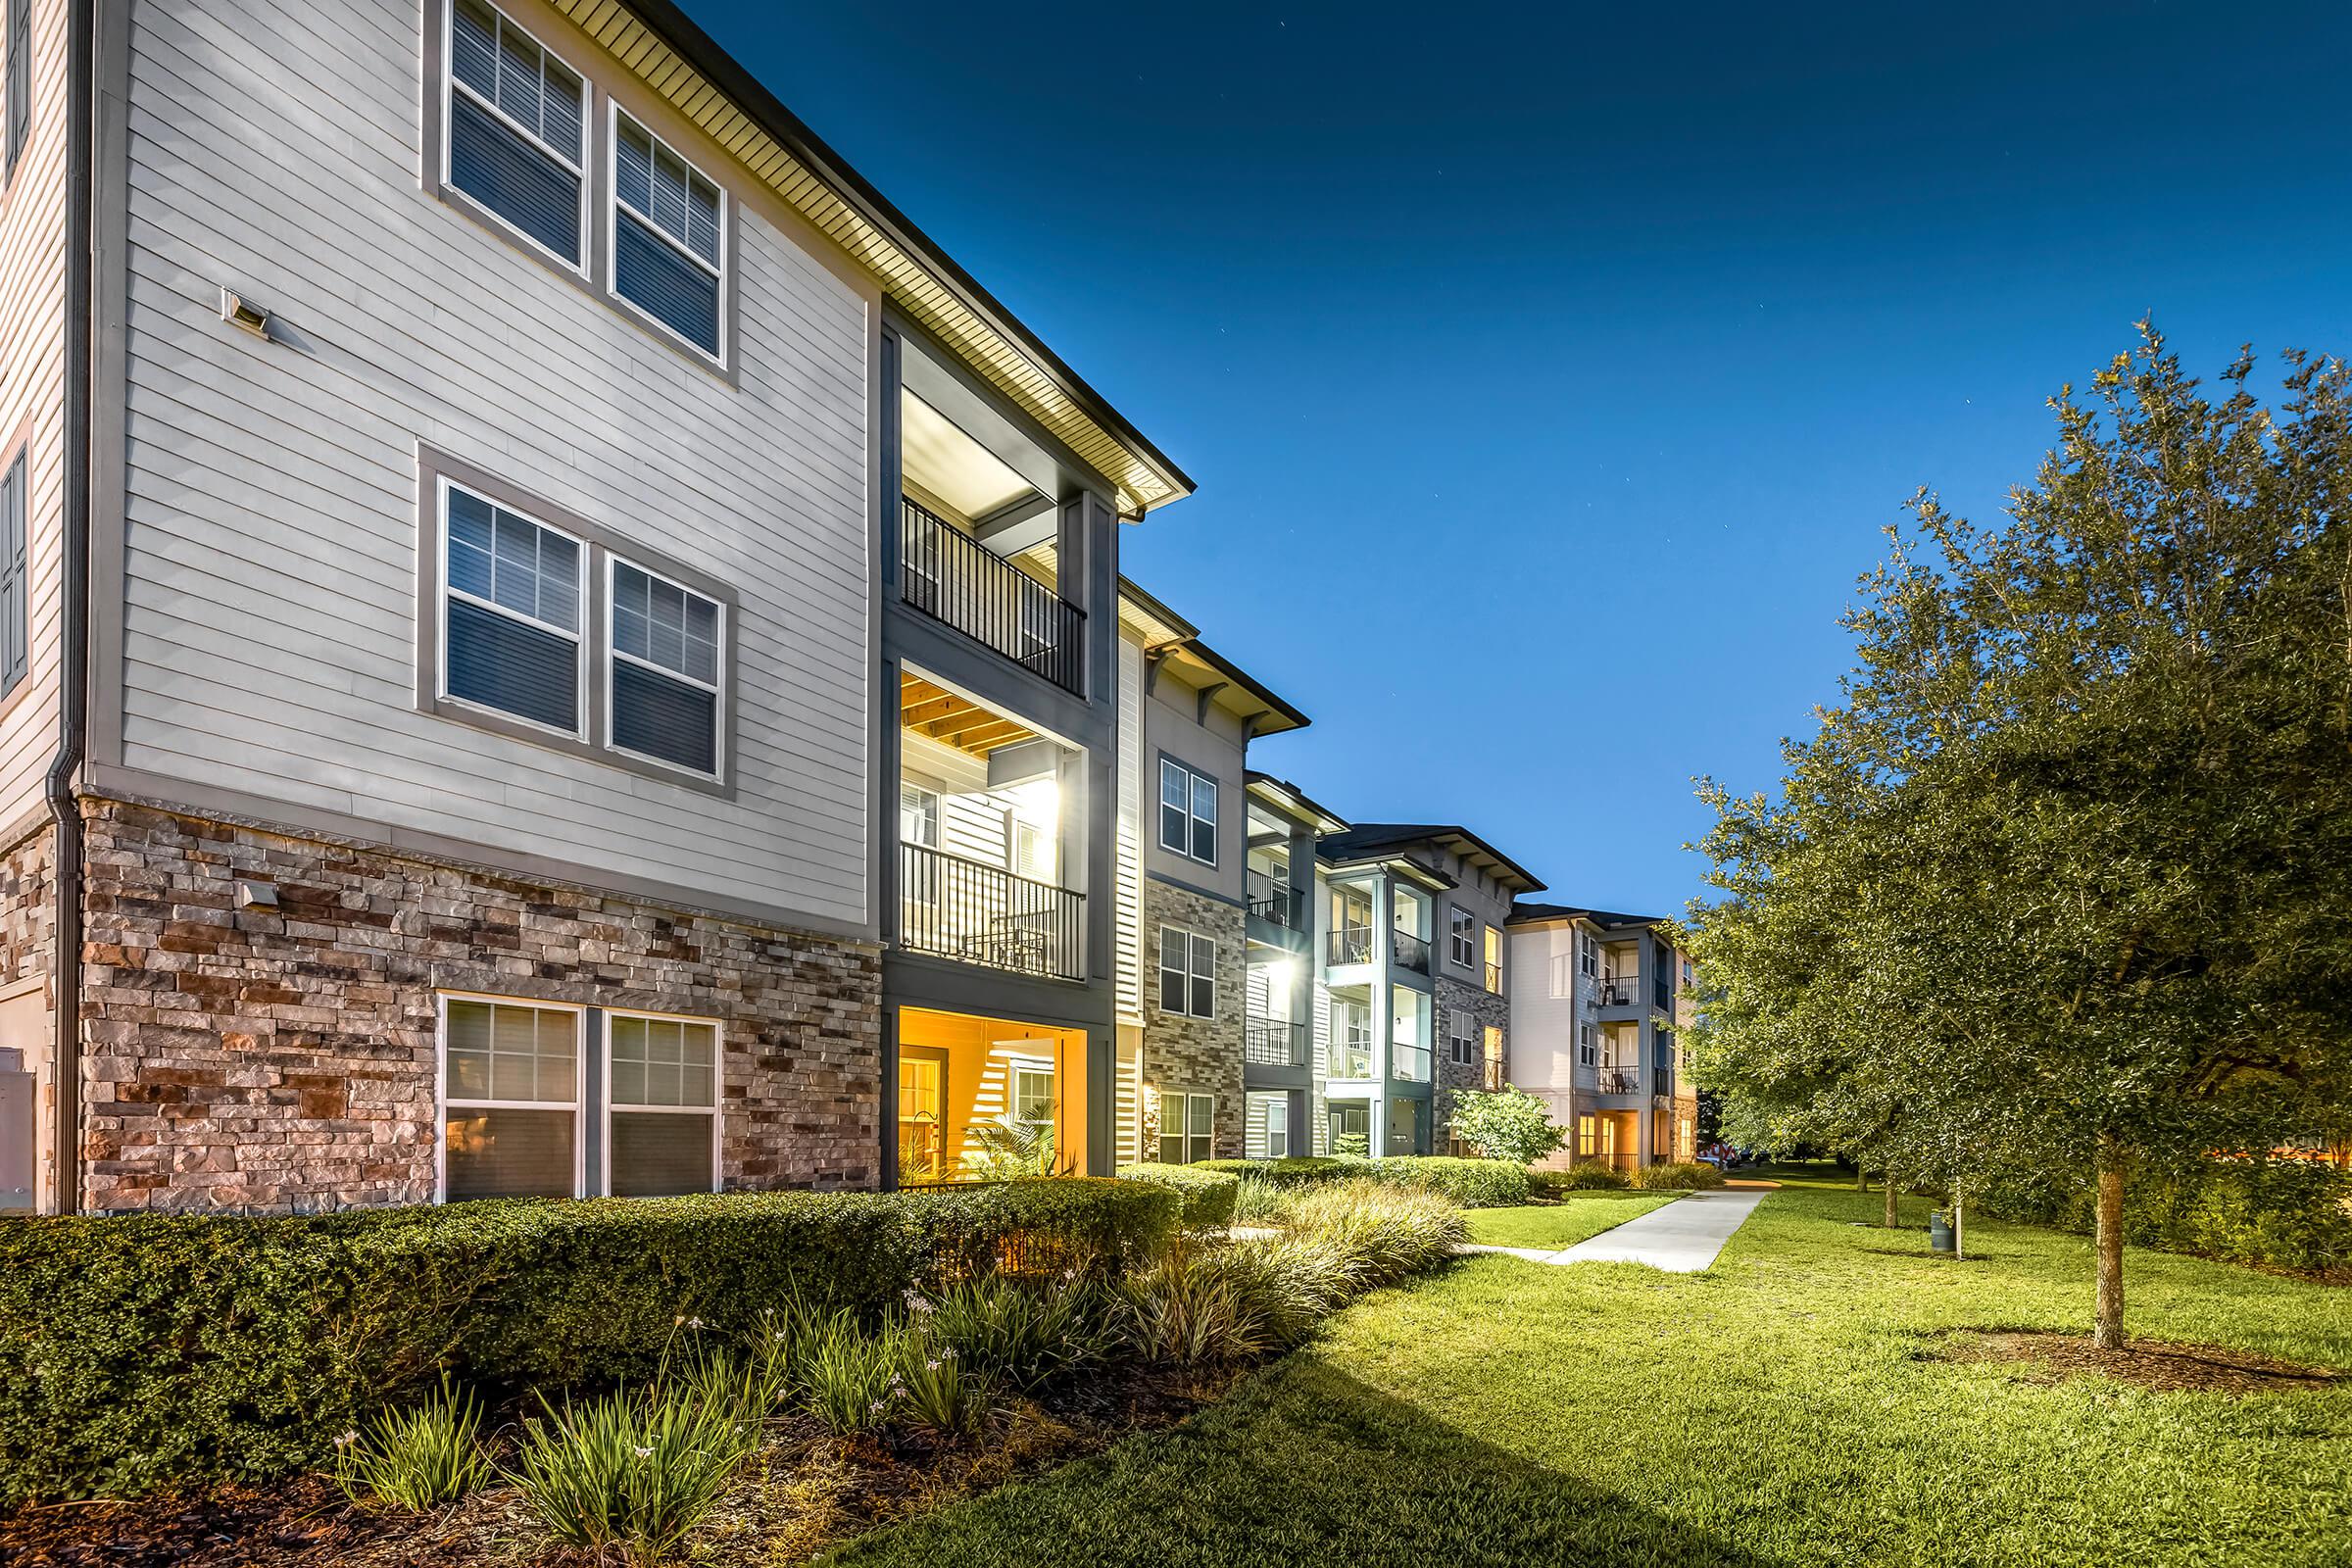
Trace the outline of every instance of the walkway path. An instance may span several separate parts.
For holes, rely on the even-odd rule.
[[[1473,1246],[1467,1250],[1497,1251],[1546,1264],[1609,1261],[1630,1261],[1676,1273],[1695,1273],[1710,1267],[1731,1235],[1746,1220],[1769,1193],[1760,1190],[1722,1190],[1695,1193],[1560,1250]]]

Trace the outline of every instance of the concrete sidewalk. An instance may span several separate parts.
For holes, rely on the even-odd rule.
[[[1619,1261],[1640,1263],[1668,1272],[1694,1273],[1710,1267],[1726,1242],[1769,1194],[1763,1190],[1722,1190],[1692,1194],[1559,1251],[1470,1245],[1464,1250],[1502,1253],[1548,1264]]]

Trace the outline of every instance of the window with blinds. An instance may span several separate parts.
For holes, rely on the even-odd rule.
[[[610,1129],[607,1192],[616,1197],[660,1197],[716,1190],[716,1112],[719,1075],[717,1030],[714,1023],[615,1012],[608,1015]]]
[[[447,697],[575,736],[581,732],[583,546],[569,536],[453,484],[444,488],[444,692]]]
[[[713,360],[721,357],[720,301],[724,268],[722,250],[723,191],[670,147],[626,115],[615,112],[613,137],[612,292]]]
[[[449,1200],[516,1196],[571,1197],[578,1191],[579,1012],[573,1009],[453,998],[444,1003],[444,1193]]]
[[[717,602],[614,557],[611,570],[612,742],[622,750],[715,777],[719,770],[722,608]]]
[[[1217,946],[1212,939],[1181,929],[1162,925],[1159,930],[1160,1008],[1164,1012],[1213,1019],[1216,1007],[1215,958]]]
[[[1213,1097],[1207,1094],[1168,1093],[1160,1097],[1159,1159],[1161,1163],[1176,1164],[1189,1163],[1213,1157]]]
[[[480,0],[454,0],[451,9],[446,124],[446,177],[449,183],[574,270],[584,267],[585,89],[583,80],[506,16]]]

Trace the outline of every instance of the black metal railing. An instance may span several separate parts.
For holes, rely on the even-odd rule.
[[[906,949],[1014,972],[1075,980],[1084,979],[1083,894],[1014,874],[1004,868],[920,845],[902,843],[900,864],[900,944]]]
[[[1293,931],[1305,930],[1303,890],[1262,872],[1245,869],[1246,900],[1249,912]]]
[[[1640,1093],[1640,1073],[1638,1067],[1629,1065],[1603,1065],[1598,1072],[1598,1093],[1616,1095]]]
[[[1083,695],[1085,612],[915,502],[903,498],[901,593],[905,602],[1071,692]]]
[[[1374,957],[1373,933],[1369,927],[1338,927],[1328,933],[1328,961],[1335,965],[1372,962]]]
[[[1395,959],[1398,967],[1407,971],[1427,975],[1430,971],[1430,946],[1426,939],[1401,929],[1393,931]]]
[[[1246,1061],[1252,1064],[1301,1068],[1307,1066],[1310,1045],[1307,1027],[1304,1023],[1281,1021],[1258,1021],[1247,1023],[1245,1036]]]
[[[1675,988],[1669,976],[1662,970],[1654,977],[1653,1000],[1656,1009],[1662,1012],[1672,1013]]]
[[[1601,1006],[1624,1006],[1636,1004],[1639,993],[1636,983],[1632,978],[1602,976],[1597,983],[1597,1004]]]

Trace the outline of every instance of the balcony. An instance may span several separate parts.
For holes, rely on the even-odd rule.
[[[1367,926],[1348,926],[1332,929],[1328,934],[1327,949],[1328,962],[1333,965],[1364,964],[1372,962],[1375,956],[1372,929]]]
[[[1396,1081],[1412,1083],[1428,1083],[1431,1077],[1432,1055],[1430,1048],[1398,1041],[1392,1045],[1392,1075]]]
[[[1292,931],[1306,930],[1303,891],[1264,873],[1250,868],[1245,874],[1246,901],[1249,913]]]
[[[1328,1047],[1326,1068],[1331,1078],[1354,1080],[1371,1078],[1373,1072],[1371,1044],[1368,1035],[1347,1037],[1332,1041]]]
[[[900,945],[907,950],[1020,974],[1074,980],[1084,980],[1084,894],[1015,874],[1002,867],[919,844],[900,844]]]
[[[1674,1006],[1674,986],[1667,973],[1661,968],[1654,978],[1653,999],[1654,1006],[1659,1012],[1671,1014]]]
[[[1640,1093],[1640,1072],[1636,1065],[1607,1064],[1598,1069],[1597,1087],[1599,1093],[1606,1095],[1630,1095]]]
[[[1606,1007],[1637,1005],[1640,988],[1634,978],[1603,975],[1596,983],[1597,1006]]]
[[[1085,612],[912,499],[902,499],[901,595],[906,603],[1072,693],[1084,695]]]
[[[1247,1024],[1245,1034],[1245,1060],[1255,1065],[1303,1068],[1308,1064],[1310,1045],[1307,1027],[1304,1023],[1281,1021],[1257,1021]]]
[[[1395,961],[1399,968],[1426,976],[1430,973],[1430,944],[1424,939],[1403,929],[1393,931]]]

